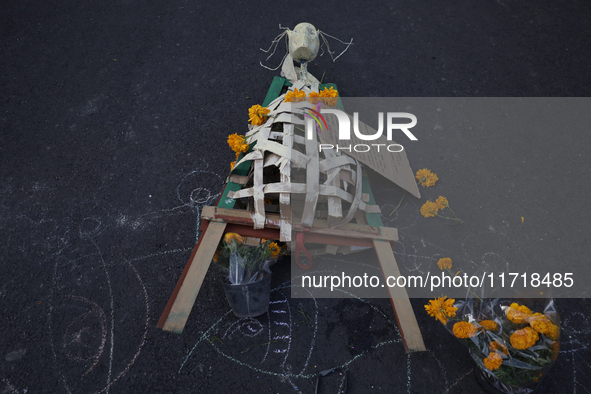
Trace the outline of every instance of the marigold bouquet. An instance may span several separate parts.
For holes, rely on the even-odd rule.
[[[446,297],[431,300],[425,307],[426,311],[445,325],[446,329],[467,346],[473,359],[480,369],[482,378],[490,385],[499,391],[514,394],[526,394],[532,392],[540,379],[549,369],[558,356],[560,344],[560,325],[559,318],[553,299],[535,299],[513,300],[472,298],[457,302]]]
[[[236,285],[250,283],[260,280],[268,273],[270,273],[269,267],[270,263],[278,257],[282,249],[274,242],[262,240],[260,244],[256,246],[246,245],[244,236],[234,233],[226,233],[219,245],[213,259],[218,266],[228,272],[228,278],[231,283]]]

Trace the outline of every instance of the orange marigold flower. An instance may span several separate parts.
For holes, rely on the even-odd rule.
[[[483,361],[486,368],[492,371],[498,369],[502,365],[503,361],[503,360],[500,354],[496,352],[491,352],[488,357],[486,357]]]
[[[224,240],[227,244],[231,244],[233,240],[237,240],[235,241],[240,244],[244,243],[244,237],[236,233],[233,233],[229,232],[231,233],[226,233],[224,236]]]
[[[215,253],[213,257],[213,261],[217,263],[218,261],[219,263],[219,248],[218,248]]]
[[[477,327],[473,324],[465,321],[461,321],[454,324],[453,329],[453,333],[456,337],[461,339],[473,337],[477,334]]]
[[[231,169],[232,171],[236,163],[236,161],[234,161],[230,163]]]
[[[545,335],[552,339],[557,339],[558,335],[558,327],[551,322],[548,317],[544,315],[539,313],[535,313],[532,317],[528,319],[530,326],[537,332]]]
[[[273,242],[268,246],[271,253],[271,257],[275,258],[276,257],[280,254],[281,250],[281,248],[274,242]]]
[[[483,320],[478,323],[487,330],[492,331],[497,331],[498,329],[498,323],[492,320]]]
[[[443,210],[444,208],[448,208],[449,206],[448,200],[444,197],[443,196],[439,196],[435,202],[440,210]]]
[[[293,91],[288,91],[285,96],[285,102],[296,102],[303,101],[306,99],[306,95],[305,91],[295,88]]]
[[[339,96],[338,91],[334,89],[335,88],[331,86],[330,88],[326,87],[321,91],[320,92],[320,97],[337,97]]]
[[[234,133],[234,134],[228,136],[227,142],[231,149],[238,154],[242,152],[247,152],[249,148],[249,144],[245,142],[245,137],[237,134],[238,133]]]
[[[433,217],[438,213],[439,208],[438,208],[436,203],[429,201],[428,201],[424,203],[424,204],[420,209],[421,214],[426,218]]]
[[[319,92],[319,97],[320,97],[322,102],[323,102],[329,106],[336,106],[338,98],[339,95],[337,90],[335,90],[331,85],[330,89],[325,87],[322,91]]]
[[[492,352],[500,351],[506,355],[510,354],[509,353],[507,348],[504,344],[497,340],[496,340],[489,343],[489,350]]]
[[[520,330],[516,330],[510,337],[510,342],[512,346],[516,349],[521,350],[527,349],[535,344],[539,339],[539,335],[535,330],[530,327],[526,327]]]
[[[270,110],[257,104],[249,108],[249,121],[250,121],[252,125],[262,125],[264,120],[263,117],[266,117]]]
[[[446,324],[448,322],[448,318],[455,317],[458,308],[453,306],[455,299],[445,299],[448,297],[442,297],[429,301],[429,304],[424,306],[429,315],[439,320],[442,324]]]
[[[533,315],[532,311],[527,307],[523,305],[520,305],[516,303],[512,303],[507,309],[506,307],[505,313],[508,319],[514,323],[521,324],[527,322],[527,319]]]
[[[428,169],[424,169],[418,170],[415,176],[415,178],[419,180],[420,184],[427,187],[434,186],[435,183],[438,179],[437,175]]]
[[[437,265],[441,270],[447,269],[451,269],[452,267],[452,259],[448,257],[444,258],[442,258],[438,260]]]
[[[308,101],[313,104],[317,104],[320,99],[320,94],[317,92],[310,92],[308,95]]]

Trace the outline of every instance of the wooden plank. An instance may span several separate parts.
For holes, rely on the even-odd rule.
[[[203,237],[200,237],[199,240],[194,248],[190,257],[177,283],[157,324],[157,327],[162,329],[168,317],[169,313],[176,298],[193,260],[196,253],[202,241]],[[207,229],[210,222],[206,220],[201,220],[200,231],[203,234]]]
[[[375,239],[389,241],[398,241],[398,232],[396,228],[382,227],[377,227],[352,223],[345,224],[338,228],[331,228],[327,220],[321,219],[315,219],[311,228],[305,227],[298,224],[298,219],[296,216],[292,222],[293,229],[296,231],[306,231],[312,233],[324,234],[348,237],[356,237],[370,239]],[[247,225],[254,225],[254,212],[235,209],[229,209],[207,206],[202,209],[202,219],[206,220]],[[265,228],[280,228],[281,216],[276,214],[266,214]]]
[[[183,330],[207,272],[219,243],[222,238],[227,223],[214,222],[210,222],[206,230],[201,236],[200,243],[197,247],[189,268],[166,320],[162,326],[162,330],[180,334]]]
[[[420,330],[411,304],[405,289],[400,287],[388,287],[389,292],[404,346],[408,353],[426,350]],[[400,276],[400,272],[397,265],[391,246],[388,242],[378,240],[374,240],[373,242],[382,270],[385,279],[391,276],[396,277]]]

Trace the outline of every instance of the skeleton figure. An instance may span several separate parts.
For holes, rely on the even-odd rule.
[[[293,31],[287,30],[289,41],[288,47],[289,51],[283,63],[282,70],[285,77],[290,80],[302,80],[308,84],[320,83],[315,77],[307,72],[307,64],[316,58],[320,45],[318,33],[315,27],[308,23],[300,23],[295,27]],[[294,60],[302,64],[300,68],[294,66],[293,62]]]
[[[310,62],[316,58],[320,45],[317,29],[310,23],[300,23],[295,27],[293,31],[288,30],[287,34],[289,38],[289,53],[294,60],[301,63]]]
[[[275,38],[267,51],[260,49],[267,53],[273,49],[267,60],[274,55],[278,43],[286,36],[288,37],[287,52],[282,62],[282,75],[293,83],[297,81],[302,81],[307,85],[320,83],[317,79],[307,71],[307,64],[315,59],[321,47],[321,39],[331,57],[334,61],[346,51],[353,41],[346,43],[315,28],[312,24],[304,22],[297,24],[293,30],[286,28],[285,31]],[[332,38],[348,46],[336,57],[333,57],[326,37]],[[294,61],[300,63],[300,67],[294,66]],[[272,69],[260,63],[264,67],[273,70],[278,68]]]

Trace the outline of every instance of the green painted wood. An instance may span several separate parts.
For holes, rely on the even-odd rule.
[[[217,205],[217,207],[233,209],[236,202],[236,200],[232,198],[228,198],[228,193],[231,191],[237,191],[241,189],[242,185],[231,182],[228,182]]]
[[[286,79],[281,77],[275,76],[271,85],[263,102],[262,106],[265,107],[267,106],[280,95],[280,93],[284,85],[291,86],[291,83]]]

